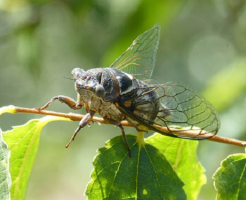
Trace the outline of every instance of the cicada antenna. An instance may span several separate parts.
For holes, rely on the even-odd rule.
[[[71,80],[75,80],[73,78],[62,76],[62,78],[68,79]]]

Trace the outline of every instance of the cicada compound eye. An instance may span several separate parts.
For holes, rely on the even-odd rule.
[[[105,91],[102,85],[98,84],[95,88],[95,93],[97,96],[103,98],[101,97],[105,97],[104,96]]]
[[[79,68],[74,68],[76,69],[73,69],[71,73],[73,77],[74,80],[76,80],[80,79],[83,75],[85,71],[84,70]]]

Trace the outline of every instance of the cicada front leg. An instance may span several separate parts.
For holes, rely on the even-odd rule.
[[[60,101],[61,103],[65,103],[67,105],[72,109],[77,110],[82,108],[83,102],[78,94],[77,101],[76,101],[73,99],[69,97],[63,95],[59,95],[52,98],[52,99],[43,106],[40,108],[38,109],[43,110],[50,106],[50,104],[54,102],[56,100]]]
[[[75,138],[77,134],[80,130],[82,128],[86,126],[93,117],[95,113],[95,111],[91,110],[82,118],[82,119],[79,124],[79,126],[75,131],[69,142],[66,146],[67,149],[70,145],[72,141],[74,141]]]

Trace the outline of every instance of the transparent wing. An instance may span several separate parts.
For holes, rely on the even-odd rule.
[[[132,74],[135,78],[140,79],[147,79],[151,78],[153,70],[155,65],[156,53],[158,48],[160,33],[160,26],[156,24],[153,28],[148,30],[139,36],[134,40],[132,44],[110,67],[118,69],[123,71],[129,74]]]
[[[213,106],[203,97],[189,88],[180,84],[164,84],[162,85],[158,85],[156,90],[157,98],[159,101],[159,111],[155,120],[153,123],[158,126],[166,127],[168,131],[177,136],[183,138],[204,139],[212,136],[216,134],[220,127],[220,121],[217,112]]]
[[[125,107],[121,110],[125,109],[128,116],[133,119],[144,125],[150,129],[169,136],[193,139],[205,139],[211,137],[217,133],[220,127],[220,121],[217,113],[213,106],[204,98],[189,88],[179,84],[160,84],[158,85],[150,85],[143,89],[138,97],[132,99],[132,110]]]

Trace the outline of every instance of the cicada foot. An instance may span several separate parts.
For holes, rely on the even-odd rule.
[[[65,103],[67,105],[72,109],[77,110],[82,108],[82,105],[77,102],[73,99],[69,97],[61,95],[59,95],[52,98],[52,99],[43,106],[40,108],[37,109],[42,110],[43,110],[50,106],[50,104],[54,102],[56,100],[60,101],[61,103]]]
[[[87,125],[88,125],[89,122],[92,118],[95,113],[95,111],[90,110],[89,113],[86,114],[82,119],[79,124],[79,126],[75,131],[69,142],[65,147],[68,148],[70,145],[72,141],[74,141],[77,134],[80,130],[81,129]]]

